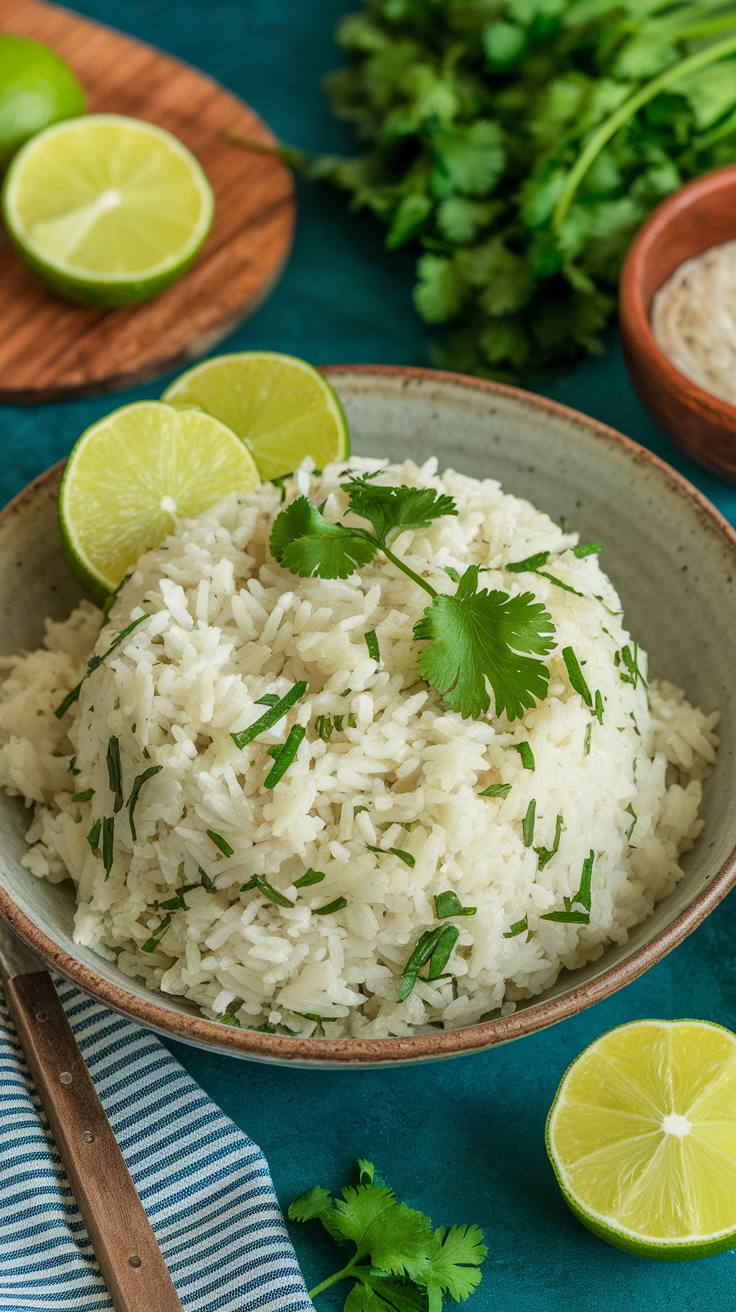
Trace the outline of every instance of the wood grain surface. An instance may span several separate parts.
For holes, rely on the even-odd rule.
[[[116,1312],[184,1312],[160,1250],[48,972],[42,971],[9,979],[5,986],[6,998],[40,1099],[47,1114],[68,1178]]]
[[[281,272],[291,246],[295,212],[291,174],[277,159],[238,148],[222,139],[223,130],[269,143],[274,139],[268,128],[244,103],[203,74],[142,43],[42,0],[0,0],[0,31],[33,37],[50,45],[69,63],[87,92],[89,112],[114,112],[144,119],[171,131],[191,149],[203,166],[216,197],[212,230],[196,262],[179,282],[149,303],[108,312],[67,304],[45,289],[11,252],[5,232],[0,232],[0,402],[30,404],[124,388],[160,375],[206,353],[263,301]]]

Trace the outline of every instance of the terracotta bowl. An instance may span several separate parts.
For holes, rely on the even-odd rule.
[[[0,913],[43,958],[89,994],[132,1019],[174,1038],[243,1058],[318,1066],[375,1065],[427,1060],[483,1049],[536,1031],[576,1013],[624,986],[660,959],[694,929],[736,882],[736,687],[732,665],[736,634],[732,581],[736,566],[736,534],[699,492],[650,453],[605,426],[550,401],[493,383],[420,369],[346,366],[325,370],[345,405],[356,452],[386,456],[439,457],[441,464],[475,476],[498,478],[509,492],[525,497],[588,538],[604,541],[603,563],[621,594],[631,632],[649,652],[652,672],[678,684],[705,710],[720,706],[722,743],[717,769],[704,787],[705,834],[683,860],[684,878],[647,920],[633,929],[626,944],[609,946],[598,960],[573,973],[563,973],[548,993],[520,1005],[515,1013],[462,1029],[380,1041],[305,1039],[243,1031],[203,1019],[183,1000],[151,992],[90,951],[73,944],[74,897],[70,882],[54,885],[32,877],[20,864],[30,817],[19,800],[0,793]],[[0,515],[0,655],[37,646],[42,638],[44,616],[65,617],[79,595],[61,551],[56,506],[61,467],[55,467],[30,486]]]
[[[683,262],[711,247],[736,238],[736,165],[702,176],[675,193],[653,213],[637,235],[627,255],[621,277],[619,295],[619,315],[624,358],[634,387],[647,411],[672,440],[700,464],[731,483],[736,483],[736,407],[705,391],[680,372],[661,351],[653,337],[649,320],[653,296],[670,276]]]

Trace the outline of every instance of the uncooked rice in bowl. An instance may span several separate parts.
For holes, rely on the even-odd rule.
[[[428,599],[380,555],[349,580],[300,579],[275,563],[267,546],[282,494],[273,484],[227,499],[196,520],[183,521],[161,547],[144,555],[106,618],[84,601],[64,623],[46,622],[45,648],[5,659],[0,705],[0,783],[35,806],[24,864],[35,877],[76,884],[75,938],[154,989],[193,1000],[206,1015],[232,1024],[306,1036],[377,1038],[471,1025],[551,986],[560,971],[597,958],[611,940],[620,943],[682,876],[678,859],[700,832],[701,781],[714,761],[716,713],[705,716],[672,685],[647,681],[646,659],[623,628],[618,597],[594,555],[575,556],[577,537],[492,481],[436,472],[437,462],[396,466],[356,458],[316,475],[305,466],[287,485],[287,498],[307,492],[331,520],[345,515],[344,471],[383,469],[378,481],[431,487],[452,495],[460,513],[399,537],[392,549],[443,592],[455,588],[444,567],[484,566],[483,586],[517,593],[533,589],[556,625],[548,696],[520,719],[462,720],[417,675],[414,627]],[[437,926],[434,897],[450,890],[474,914],[450,918],[460,933],[441,980],[418,979],[407,999],[396,1001],[402,972],[422,933]],[[231,736],[264,714],[263,696],[282,696],[301,679],[309,689],[282,721],[239,751]],[[263,788],[273,755],[294,723],[307,729],[293,764],[275,788]],[[53,711],[87,671],[89,655],[106,653],[117,633],[147,615],[85,681],[78,700],[60,720]],[[573,647],[589,688],[602,693],[597,716],[572,686],[561,650]],[[537,574],[508,573],[503,566],[542,551],[552,552],[548,569],[580,596]],[[576,897],[589,853],[594,854],[588,923]],[[134,810],[135,842],[127,806],[134,782],[148,771]],[[292,907],[278,904],[251,882],[259,874]],[[381,661],[370,652],[364,635],[376,631]],[[504,796],[481,796],[492,784],[510,785]],[[309,870],[325,875],[321,882],[296,884]],[[119,743],[121,780],[117,778],[111,739]],[[573,907],[570,921],[542,918]]]

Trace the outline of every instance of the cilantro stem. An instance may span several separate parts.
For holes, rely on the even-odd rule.
[[[387,547],[383,544],[379,543],[380,548],[384,554],[399,570],[403,572],[419,586],[425,590],[433,599],[437,597],[438,593],[428,582],[415,572],[404,562],[398,557]]]
[[[333,1285],[353,1274],[353,1270],[357,1263],[360,1255],[358,1252],[344,1268],[336,1273],[308,1292],[308,1297],[313,1298],[317,1295]]]
[[[625,101],[591,136],[569,173],[553,214],[552,226],[555,233],[559,233],[578,187],[602,149],[629,118],[670,84],[736,50],[736,34],[701,49],[675,64],[653,79]]]

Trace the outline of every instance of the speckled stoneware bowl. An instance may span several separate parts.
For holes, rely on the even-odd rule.
[[[603,565],[621,594],[631,635],[649,651],[651,672],[681,686],[705,710],[721,708],[721,746],[716,770],[704,787],[704,835],[683,861],[684,878],[622,945],[611,945],[596,962],[560,977],[552,990],[518,1007],[515,1013],[458,1030],[382,1040],[303,1039],[243,1031],[205,1020],[182,1000],[153,993],[72,940],[73,893],[70,881],[57,886],[33,878],[20,864],[29,816],[19,801],[0,793],[0,913],[44,959],[94,997],[136,1021],[175,1038],[243,1058],[318,1066],[375,1065],[427,1060],[478,1050],[532,1033],[592,1005],[640,975],[692,931],[736,882],[736,681],[732,672],[736,643],[736,534],[697,490],[650,453],[610,429],[560,405],[514,389],[461,376],[400,367],[348,366],[325,370],[345,405],[355,452],[420,461],[435,453],[442,464],[476,477],[490,476],[588,538],[604,541]],[[64,618],[80,594],[64,561],[57,521],[57,498],[61,468],[56,466],[22,493],[0,516],[0,654],[39,645],[45,615]]]

